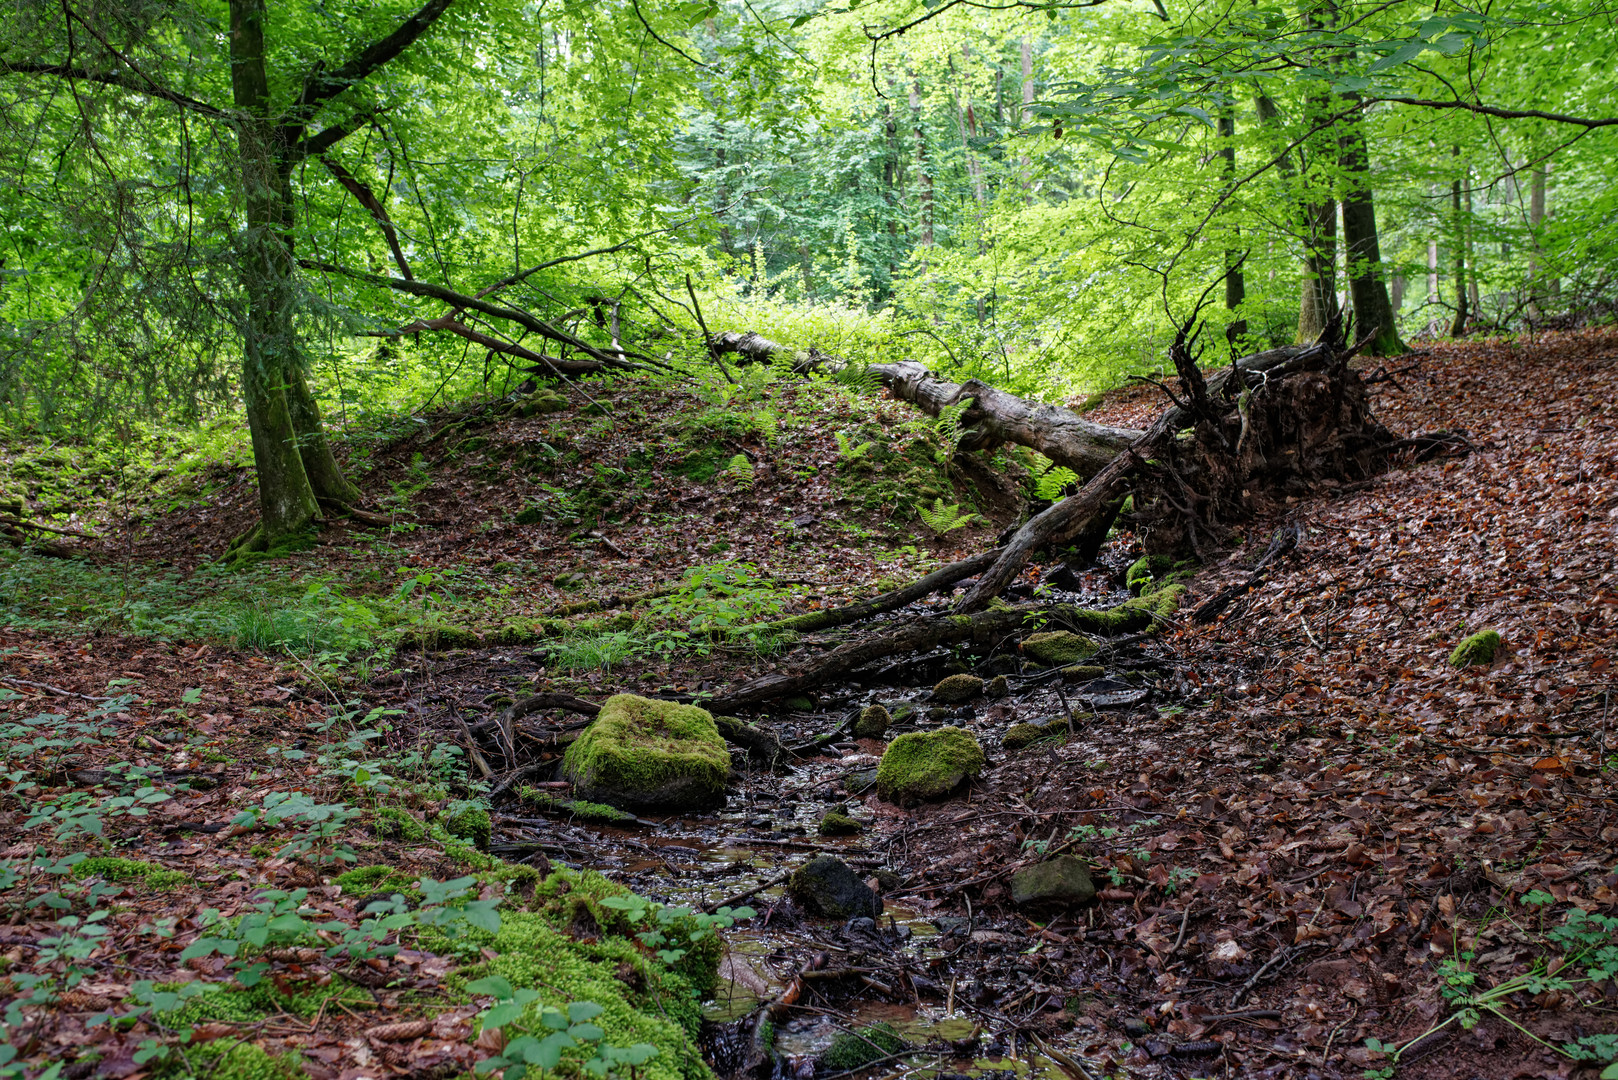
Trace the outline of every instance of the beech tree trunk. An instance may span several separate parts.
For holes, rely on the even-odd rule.
[[[1396,355],[1405,351],[1388,296],[1381,259],[1373,196],[1369,174],[1369,155],[1362,118],[1356,113],[1345,120],[1340,139],[1341,162],[1346,178],[1342,204],[1344,244],[1347,250],[1349,279],[1358,336],[1373,335],[1365,348],[1368,353],[1377,356]],[[1357,94],[1349,94],[1342,99],[1352,103],[1360,101]]]

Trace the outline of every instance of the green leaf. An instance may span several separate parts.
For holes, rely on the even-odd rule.
[[[513,995],[513,989],[508,980],[501,976],[493,975],[484,977],[467,984],[466,991],[471,994],[491,996],[502,999],[510,999]]]

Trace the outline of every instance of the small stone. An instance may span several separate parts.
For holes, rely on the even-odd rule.
[[[859,795],[871,787],[876,783],[877,769],[871,768],[857,771],[849,775],[844,782],[844,790],[850,795]]]
[[[862,710],[853,727],[853,732],[856,738],[882,739],[892,723],[892,718],[885,707],[876,703]]]
[[[1075,664],[1093,655],[1100,648],[1094,640],[1070,631],[1049,631],[1030,635],[1022,642],[1023,654],[1037,662],[1050,666],[1061,666]]]
[[[1002,674],[994,677],[985,687],[984,692],[985,696],[992,698],[1002,698],[1010,695],[1010,688],[1006,676]]]
[[[842,812],[832,810],[825,814],[819,825],[819,834],[825,836],[837,836],[856,835],[864,829],[862,823]]]
[[[1086,682],[1100,678],[1104,675],[1104,670],[1101,666],[1087,665],[1073,665],[1061,669],[1061,676],[1064,682]]]
[[[1075,856],[1063,855],[1023,869],[1012,876],[1012,900],[1018,906],[1071,906],[1085,904],[1094,899],[1096,891],[1084,862]]]
[[[608,697],[596,719],[568,748],[563,759],[562,776],[573,783],[578,797],[631,811],[644,809],[701,810],[723,806],[731,756],[711,714],[699,708],[623,694]]]
[[[1448,660],[1451,667],[1459,669],[1474,665],[1490,665],[1503,644],[1499,632],[1491,629],[1482,631],[1466,638],[1458,644]]]
[[[933,697],[935,701],[944,704],[959,704],[983,695],[985,683],[983,679],[969,674],[950,675],[937,683],[933,689]]]
[[[830,855],[821,855],[811,860],[793,874],[788,884],[788,891],[809,913],[840,920],[861,916],[877,917],[882,913],[882,902],[857,874],[843,862]]]
[[[787,697],[783,702],[784,707],[795,712],[812,712],[815,706],[810,698],[803,696]]]

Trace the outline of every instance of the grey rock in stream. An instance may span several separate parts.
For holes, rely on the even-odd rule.
[[[810,913],[841,920],[862,916],[878,917],[883,911],[882,901],[853,870],[840,860],[830,855],[821,855],[811,860],[793,874],[788,884],[788,893]]]
[[[1094,899],[1096,890],[1083,861],[1073,856],[1063,855],[1018,871],[1012,878],[1012,900],[1018,906],[1073,906],[1085,904]]]

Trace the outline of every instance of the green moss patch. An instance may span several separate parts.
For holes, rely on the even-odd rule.
[[[471,842],[478,851],[487,851],[492,837],[492,822],[487,809],[481,805],[468,801],[459,801],[450,805],[440,819],[445,831],[455,838]]]
[[[1471,635],[1460,642],[1449,657],[1449,665],[1458,669],[1474,665],[1486,665],[1493,662],[1502,645],[1502,638],[1497,631],[1490,629]]]
[[[563,758],[563,772],[581,798],[629,810],[646,809],[702,810],[723,804],[730,761],[729,752],[710,713],[699,708],[624,694],[609,697],[595,721],[569,747]]]
[[[948,795],[965,780],[978,774],[986,763],[985,755],[975,739],[959,727],[950,726],[933,731],[903,734],[890,743],[879,764],[876,779],[879,796],[885,800],[905,806]]]
[[[1070,631],[1059,630],[1031,634],[1022,642],[1024,654],[1037,662],[1049,666],[1073,665],[1095,654],[1100,647],[1093,639]]]
[[[403,809],[395,807],[382,807],[372,813],[371,820],[374,833],[378,839],[412,842],[422,841],[426,836],[426,828],[420,821]]]
[[[887,709],[879,704],[875,704],[863,709],[854,723],[853,732],[856,738],[882,739],[893,721]]]
[[[115,857],[97,856],[84,859],[73,866],[70,876],[81,880],[93,877],[99,877],[108,882],[138,884],[151,890],[170,890],[189,880],[189,875],[181,871],[167,869],[151,863]]]
[[[529,786],[524,786],[518,789],[518,796],[526,805],[540,810],[565,813],[582,820],[609,824],[630,823],[638,820],[634,815],[605,804],[581,800],[561,799]]]
[[[863,831],[863,825],[857,820],[840,811],[833,810],[826,813],[820,822],[818,830],[821,836],[836,836],[855,835]]]
[[[828,1071],[841,1071],[857,1069],[906,1050],[909,1045],[892,1025],[884,1022],[851,1032],[843,1031],[837,1035],[820,1060]]]

